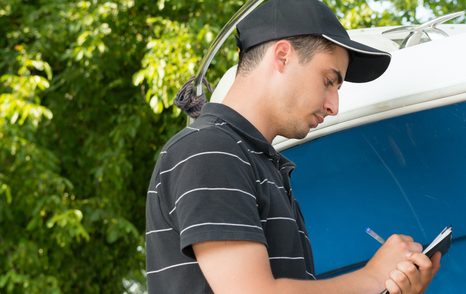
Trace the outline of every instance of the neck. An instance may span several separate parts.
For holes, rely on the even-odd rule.
[[[277,132],[273,128],[273,113],[271,110],[271,94],[267,86],[262,79],[262,73],[253,71],[246,77],[239,75],[236,78],[231,88],[224,99],[223,103],[236,111],[249,121],[253,125],[258,129],[260,133],[264,136],[270,144],[277,134]]]

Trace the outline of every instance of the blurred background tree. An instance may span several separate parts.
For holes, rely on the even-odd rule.
[[[139,293],[145,291],[144,262],[145,202],[146,190],[158,153],[166,140],[185,125],[186,119],[173,104],[175,94],[184,82],[194,74],[201,59],[223,25],[245,1],[235,0],[208,0],[200,1],[178,0],[95,0],[83,1],[49,0],[1,0],[0,5],[0,293]],[[327,0],[327,4],[331,6],[347,28],[389,25],[420,21],[419,11],[427,17],[466,9],[466,0],[415,1],[411,0],[373,1],[348,0]],[[231,38],[216,56],[208,72],[208,78],[214,85],[227,68],[237,62],[235,41]]]

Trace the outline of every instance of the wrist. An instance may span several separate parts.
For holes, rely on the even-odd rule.
[[[362,277],[366,282],[368,289],[371,293],[378,293],[384,290],[385,288],[385,280],[382,275],[375,270],[370,264],[367,264],[366,266],[359,270]]]

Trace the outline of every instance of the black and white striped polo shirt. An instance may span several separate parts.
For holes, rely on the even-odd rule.
[[[263,243],[267,248],[274,278],[313,279],[314,268],[310,243],[299,207],[291,193],[289,182],[289,175],[294,168],[294,164],[279,154],[253,125],[232,109],[222,104],[209,103],[204,106],[201,115],[194,123],[177,134],[166,144],[161,153],[152,176],[147,197],[146,220],[146,262],[149,293],[212,293],[212,292],[197,263],[191,246],[198,242],[217,240],[244,240]]]

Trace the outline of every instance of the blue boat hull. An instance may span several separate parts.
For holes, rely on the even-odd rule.
[[[365,233],[365,228],[370,227],[384,237],[397,233],[412,235],[419,243],[428,244],[446,225],[452,225],[454,241],[450,250],[442,260],[442,267],[427,293],[466,293],[466,102],[414,113],[381,121],[331,134],[285,150],[283,154],[298,165],[292,176],[294,194],[301,206],[312,242],[317,273],[322,277],[336,275],[359,266],[369,259],[380,245]]]

